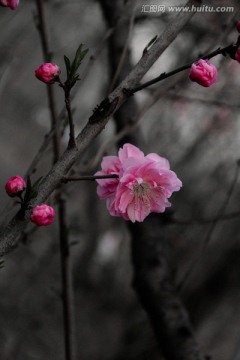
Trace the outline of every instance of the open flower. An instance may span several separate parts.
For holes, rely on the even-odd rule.
[[[25,189],[26,188],[26,184],[23,178],[22,177],[17,175],[18,176],[12,176],[7,182],[5,186],[5,189],[8,195],[11,197],[19,196]]]
[[[46,226],[50,224],[54,221],[55,212],[53,208],[52,207],[45,204],[41,204],[43,205],[37,205],[32,211],[31,216],[30,218],[32,222],[39,226]]]
[[[200,86],[201,85],[205,87],[208,87],[217,82],[217,70],[215,66],[207,60],[202,59],[191,65],[189,77],[193,82],[197,82]]]
[[[168,160],[154,153],[149,154],[145,157],[143,152],[136,147],[130,144],[126,144],[119,151],[118,156],[112,156],[104,157],[102,163],[102,171],[97,172],[95,175],[117,174],[120,178],[97,180],[98,184],[97,193],[101,199],[106,199],[107,203],[107,209],[112,216],[121,216],[126,220],[142,222],[151,212],[164,212],[166,207],[172,206],[167,199],[171,196],[174,191],[178,191],[182,185],[181,181],[177,177],[175,173],[171,171]]]
[[[141,222],[152,212],[160,213],[165,211],[165,208],[171,206],[171,205],[167,199],[171,196],[174,191],[178,191],[182,185],[181,181],[177,177],[175,173],[170,170],[167,161],[164,165],[162,161],[158,162],[146,157],[145,159],[133,158],[128,159],[123,166],[123,171],[116,194],[115,208],[127,219],[133,222],[137,221]]]
[[[19,3],[19,0],[0,0],[0,6],[8,7],[12,9],[13,10],[14,10],[18,7]]]
[[[50,63],[45,63],[41,65],[35,70],[35,75],[39,80],[44,82],[48,84],[53,84],[57,79],[60,73],[60,69],[59,68],[56,64]]]

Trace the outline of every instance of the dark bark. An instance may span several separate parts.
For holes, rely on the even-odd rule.
[[[166,254],[166,241],[164,238],[164,225],[159,214],[152,214],[142,223],[129,224],[132,238],[132,258],[134,269],[133,286],[143,307],[146,311],[149,317],[159,345],[166,359],[173,360],[190,360],[205,359],[201,353],[195,340],[193,332],[187,312],[179,297],[172,279],[171,273]]]
[[[165,242],[163,235],[164,224],[161,220],[162,214],[152,214],[140,224],[136,223],[129,226],[132,240],[132,259],[134,270],[133,286],[143,307],[147,312],[156,336],[161,351],[167,360],[203,360],[204,357],[199,349],[195,339],[187,311],[182,303],[171,278],[171,272],[168,265]],[[118,20],[118,25],[115,30],[109,41],[109,58],[111,74],[111,78],[113,78],[125,47],[128,34],[131,15],[131,5],[127,7],[123,0],[118,0],[114,2],[107,0],[100,0],[104,15],[108,26],[113,27]],[[133,120],[137,113],[137,105],[133,96],[114,115],[117,131],[120,131]],[[129,47],[126,52],[125,60],[118,77],[116,81],[121,81],[130,70],[131,66]],[[124,139],[121,144],[129,142],[137,146],[142,147],[143,143],[139,129]]]

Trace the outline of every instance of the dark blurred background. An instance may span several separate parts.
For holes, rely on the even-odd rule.
[[[240,139],[240,63],[219,55],[211,61],[218,67],[218,83],[207,89],[189,81],[188,70],[134,95],[139,108],[138,127],[145,141],[144,153],[155,152],[169,159],[171,166],[183,183],[183,190],[173,195],[171,212],[166,216],[166,224],[163,229],[169,244],[169,258],[177,283],[181,285],[181,296],[190,314],[199,344],[204,352],[216,360],[240,360],[240,201],[237,161],[240,157],[239,145]],[[78,358],[82,360],[108,360],[161,359],[148,319],[131,287],[132,272],[128,232],[123,219],[110,217],[103,202],[96,197],[96,184],[88,182],[66,185],[64,194],[67,204],[67,217],[73,262]],[[1,316],[0,339],[0,360],[64,360],[61,296],[60,262],[57,222],[49,227],[36,229],[30,225],[15,251],[5,257],[5,266],[0,272],[0,312]],[[43,61],[39,37],[34,19],[36,9],[34,1],[20,0],[20,7],[15,12],[5,8],[0,9],[1,36],[0,41],[0,161],[1,175],[0,182],[1,220],[3,225],[17,210],[5,193],[4,186],[10,176],[24,175],[50,127],[50,120],[45,85],[35,78],[34,71]],[[93,109],[106,95],[110,86],[108,43],[109,30],[98,1],[48,0],[45,4],[53,61],[61,67],[63,80],[65,75],[63,55],[72,58],[80,43],[84,43],[90,51],[81,68],[82,81],[75,86],[73,104],[77,133],[82,129]],[[197,13],[147,74],[144,81],[192,61],[203,54],[236,41],[238,34],[235,27],[239,14],[238,0],[226,1],[203,2],[212,6],[232,6],[234,11]],[[133,29],[128,36],[132,66],[140,59],[143,49],[155,35],[160,34],[175,14],[141,12],[142,4],[154,4],[150,1],[136,1]],[[116,141],[109,142],[115,134],[114,120],[110,120],[106,128],[79,162],[75,171],[86,169],[92,174],[100,167],[100,156],[96,160],[96,154],[117,154]],[[52,149],[50,145],[43,155],[33,179],[46,175],[52,164]],[[63,91],[56,86],[57,109],[60,114],[64,103]],[[182,5],[179,1],[160,1],[160,5]],[[63,133],[62,148],[67,147],[68,129]],[[54,205],[54,198],[49,201]]]

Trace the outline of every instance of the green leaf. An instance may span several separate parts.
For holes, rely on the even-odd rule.
[[[67,78],[69,78],[71,68],[71,64],[69,58],[65,55],[64,54],[64,58],[67,74]]]
[[[75,78],[75,74],[79,67],[82,61],[86,55],[88,51],[88,49],[82,50],[83,46],[81,43],[76,52],[75,57],[71,65],[71,68],[69,76],[71,82],[74,76]]]

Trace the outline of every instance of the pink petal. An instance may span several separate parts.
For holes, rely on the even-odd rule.
[[[102,170],[106,173],[104,174],[109,174],[114,173],[118,174],[121,166],[121,164],[118,157],[116,156],[104,156],[101,164]]]
[[[123,148],[120,148],[118,154],[119,158],[122,163],[124,163],[126,160],[127,159],[131,157],[136,158],[144,158],[144,153],[135,146],[131,144],[125,143],[127,144],[124,144]]]
[[[155,189],[157,190],[152,190],[150,198],[151,210],[153,212],[161,213],[164,212],[166,207],[170,207],[171,205],[171,203],[167,201],[166,197],[164,195],[161,190],[162,189]]]
[[[158,163],[158,166],[161,167],[165,169],[170,169],[170,165],[168,160],[165,158],[158,155],[154,153],[151,153],[146,156],[146,158],[147,158],[154,161]]]
[[[133,192],[129,190],[124,190],[126,191],[119,192],[119,195],[117,195],[118,201],[116,201],[116,204],[118,204],[117,209],[119,211],[122,213],[125,213],[129,204],[131,203],[134,197]]]
[[[142,222],[149,214],[151,210],[149,201],[146,197],[145,200],[145,201],[137,196],[135,196],[133,200],[127,209],[127,213],[130,220],[130,221],[135,222],[135,221]]]

